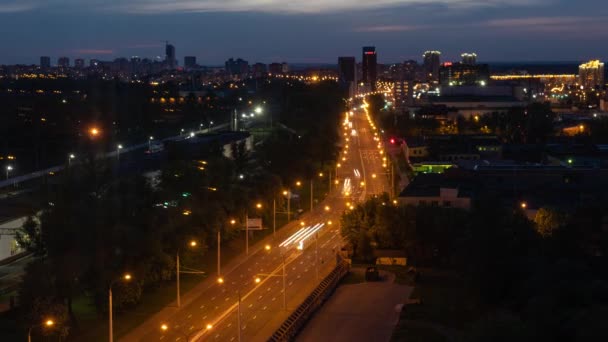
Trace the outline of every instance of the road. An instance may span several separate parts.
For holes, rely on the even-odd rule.
[[[381,158],[373,133],[364,111],[358,110],[348,117],[358,134],[350,135],[351,130],[345,130],[343,158],[337,171],[337,181],[328,196],[312,212],[304,214],[299,221],[292,222],[277,232],[275,238],[269,242],[270,250],[260,247],[250,249],[250,256],[223,275],[223,285],[209,281],[208,287],[197,290],[196,298],[176,311],[165,321],[156,323],[157,328],[148,330],[138,336],[128,335],[123,341],[239,341],[238,313],[240,309],[240,341],[265,341],[288,316],[335,266],[335,253],[343,244],[339,229],[339,221],[342,213],[357,202],[364,200],[367,195],[376,195],[386,191],[386,177],[380,177],[384,172],[379,162]],[[302,251],[293,246],[285,248],[278,245],[301,229],[316,224],[324,224],[317,234],[305,240]],[[283,309],[283,260],[285,260],[285,281],[287,310]],[[160,323],[167,323],[167,331],[161,331]],[[353,186],[346,191],[347,178]],[[259,277],[260,283],[254,280]]]

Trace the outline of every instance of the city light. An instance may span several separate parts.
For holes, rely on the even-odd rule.
[[[127,281],[131,280],[132,278],[131,274],[127,273],[123,276],[123,278],[126,282]]]
[[[51,327],[56,323],[51,319],[47,319],[44,324],[46,325],[44,326]]]
[[[220,276],[217,280],[217,281],[219,284],[223,284],[224,283],[224,279],[221,277]]]
[[[100,129],[97,128],[97,127],[93,127],[89,129],[89,132],[92,137],[97,137],[100,133]]]

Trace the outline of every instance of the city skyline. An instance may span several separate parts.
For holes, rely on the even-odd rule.
[[[176,54],[181,66],[184,56],[195,56],[201,65],[220,65],[230,57],[240,57],[252,62],[288,61],[295,63],[336,63],[336,56],[359,56],[361,47],[371,45],[377,47],[379,64],[413,59],[420,61],[425,50],[440,50],[444,60],[459,60],[460,52],[477,51],[480,61],[582,61],[594,58],[607,59],[608,55],[602,44],[608,34],[607,10],[600,0],[586,0],[584,6],[561,0],[508,1],[448,0],[386,0],[369,3],[355,0],[336,3],[319,1],[296,1],[286,5],[276,1],[239,0],[230,2],[218,1],[173,1],[167,4],[152,0],[122,2],[114,1],[31,0],[23,2],[10,1],[0,5],[0,16],[4,30],[12,33],[0,50],[0,64],[38,64],[40,56],[51,56],[55,64],[58,57],[110,60],[119,57],[164,57],[164,42],[168,40],[176,47]]]

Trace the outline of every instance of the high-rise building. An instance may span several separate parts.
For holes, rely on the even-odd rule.
[[[597,87],[602,88],[604,87],[604,63],[598,60],[592,60],[579,66],[579,80],[581,85],[585,88],[592,89]]]
[[[369,84],[371,89],[376,90],[377,69],[377,55],[375,47],[371,46],[366,46],[368,47],[363,47],[362,66],[362,82]]]
[[[339,81],[346,83],[352,82],[356,82],[356,62],[355,57],[338,57],[338,71]]]
[[[184,59],[184,67],[187,69],[191,69],[195,68],[197,64],[195,56],[185,56]]]
[[[268,69],[270,74],[281,74],[282,72],[282,65],[279,63],[270,63]]]
[[[475,65],[476,63],[477,57],[476,53],[462,53],[461,56],[461,60],[462,64]]]
[[[393,90],[393,95],[395,102],[395,108],[400,109],[413,105],[413,89],[414,84],[413,80],[405,80],[395,80]]]
[[[175,51],[175,47],[167,42],[166,44],[165,51],[165,59],[166,67],[171,70],[175,69],[177,65],[176,55]]]
[[[51,67],[51,58],[48,56],[41,56],[40,59],[40,67],[43,69],[47,69]]]
[[[472,64],[446,62],[441,66],[439,71],[440,75],[440,82],[441,86],[486,86],[489,81],[489,66],[486,64]]]
[[[84,59],[80,58],[76,58],[78,59],[75,59],[75,63],[74,65],[76,69],[83,69],[85,67],[85,63]]]
[[[426,76],[427,81],[432,82],[437,82],[439,78],[439,74],[440,60],[441,52],[437,51],[426,51],[423,55],[424,63],[423,61],[423,66]]]
[[[282,73],[286,73],[285,74],[289,72],[289,66],[287,62],[282,62],[281,65],[281,69]]]
[[[58,62],[58,66],[64,68],[70,67],[69,66],[70,64],[69,59],[68,57],[59,57]]]
[[[229,59],[229,60],[225,62],[225,66],[226,72],[233,76],[239,75],[246,75],[248,72],[249,66],[248,62],[240,58],[239,57],[236,61],[232,58]]]
[[[262,63],[255,63],[252,67],[252,72],[255,77],[260,77],[267,73],[267,68],[266,64]]]

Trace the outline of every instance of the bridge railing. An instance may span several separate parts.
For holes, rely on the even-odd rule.
[[[304,301],[283,323],[268,340],[270,342],[277,342],[290,341],[294,340],[297,335],[314,313],[331,295],[341,280],[349,272],[349,264],[341,260],[333,271],[327,276],[323,280],[319,285]]]

